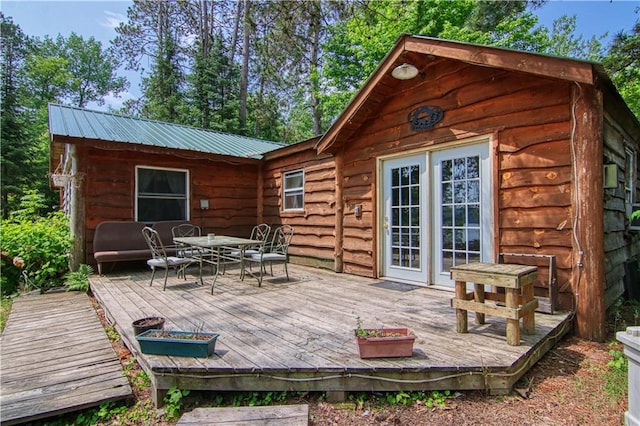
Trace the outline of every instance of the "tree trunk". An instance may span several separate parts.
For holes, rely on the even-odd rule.
[[[312,15],[310,25],[310,34],[312,38],[310,63],[310,71],[312,118],[312,130],[314,136],[321,134],[321,116],[319,95],[320,91],[318,74],[319,64],[320,35],[321,27],[321,4],[318,2],[314,2],[312,8]]]
[[[244,4],[243,47],[243,52],[241,76],[240,87],[240,97],[239,120],[239,129],[242,135],[247,133],[247,108],[249,64],[250,48],[249,44],[250,40],[251,30],[250,16],[251,10],[251,0],[244,0]]]
[[[243,9],[241,0],[237,0],[236,7],[236,11],[235,16],[233,33],[231,42],[231,46],[229,60],[230,66],[233,66],[235,58],[235,54],[238,40],[239,30],[239,25],[242,14]]]

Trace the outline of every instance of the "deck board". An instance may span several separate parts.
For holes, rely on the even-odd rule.
[[[0,391],[0,419],[3,425],[26,422],[96,406],[105,401],[113,401],[132,397],[132,391],[126,378],[123,374],[120,362],[108,339],[88,296],[82,292],[22,296],[15,300],[4,331],[0,339],[2,363],[0,369],[1,382]]]
[[[283,426],[304,426],[308,425],[309,419],[309,414],[308,405],[303,404],[297,405],[266,406],[246,407],[231,407],[197,408],[184,414],[178,421],[176,426],[188,426],[205,425],[209,426],[238,425]]]
[[[260,288],[254,279],[240,280],[236,269],[219,276],[212,296],[208,285],[200,286],[189,272],[187,281],[171,275],[165,292],[160,285],[149,286],[149,272],[131,271],[91,277],[92,291],[149,376],[158,394],[174,385],[184,388],[210,390],[305,390],[338,391],[416,389],[484,389],[487,385],[492,392],[503,393],[570,329],[569,313],[546,314],[536,313],[536,334],[523,334],[520,347],[506,344],[506,324],[504,319],[488,316],[486,324],[476,325],[473,317],[469,317],[469,334],[456,334],[456,316],[451,304],[452,292],[420,287],[407,291],[379,286],[380,281],[290,264],[291,281],[267,276]],[[131,325],[134,320],[157,314],[166,318],[165,328],[172,329],[214,331],[220,333],[214,355],[206,359],[147,355],[140,353]],[[392,359],[359,359],[353,334],[358,317],[366,328],[387,326],[409,327],[417,336],[412,357]]]

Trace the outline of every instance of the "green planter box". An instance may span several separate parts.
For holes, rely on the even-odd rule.
[[[143,354],[165,355],[206,358],[214,353],[216,340],[220,334],[209,332],[201,332],[197,333],[184,331],[170,331],[160,332],[157,330],[149,330],[136,336],[138,343]],[[192,337],[197,334],[199,338],[195,339]]]

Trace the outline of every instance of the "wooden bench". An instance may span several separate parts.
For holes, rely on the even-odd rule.
[[[509,345],[516,346],[520,344],[520,332],[519,319],[523,318],[523,329],[526,334],[535,334],[535,310],[538,306],[538,300],[534,298],[533,284],[537,279],[537,266],[531,266],[508,264],[473,263],[451,267],[451,277],[455,282],[455,297],[451,302],[452,307],[456,309],[456,327],[458,333],[468,333],[467,311],[476,312],[476,323],[485,324],[485,314],[506,318],[506,338]],[[467,293],[467,283],[474,283],[474,291]],[[487,300],[497,302],[506,305],[501,306],[497,304],[485,304]],[[484,285],[494,286],[489,291],[485,291]],[[499,292],[498,288],[504,289],[504,294]]]

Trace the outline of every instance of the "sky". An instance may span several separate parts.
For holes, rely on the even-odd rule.
[[[12,18],[14,23],[18,25],[26,35],[42,37],[48,35],[53,38],[60,34],[67,37],[72,31],[86,39],[92,36],[106,47],[116,35],[115,28],[118,24],[126,19],[126,11],[132,2],[123,0],[110,1],[88,0],[67,1],[51,0],[2,0],[0,7],[5,16]],[[608,33],[605,46],[616,33],[623,31],[630,31],[640,15],[634,11],[640,7],[640,0],[593,0],[585,1],[551,0],[535,12],[539,18],[539,23],[551,29],[554,20],[565,14],[577,16],[577,34],[581,34],[586,39]],[[139,97],[140,91],[138,87],[139,77],[134,73],[122,71],[118,73],[126,77],[132,82],[129,92],[116,99],[112,97],[105,100],[106,104],[117,110],[126,99]],[[93,105],[88,107],[102,109]]]

